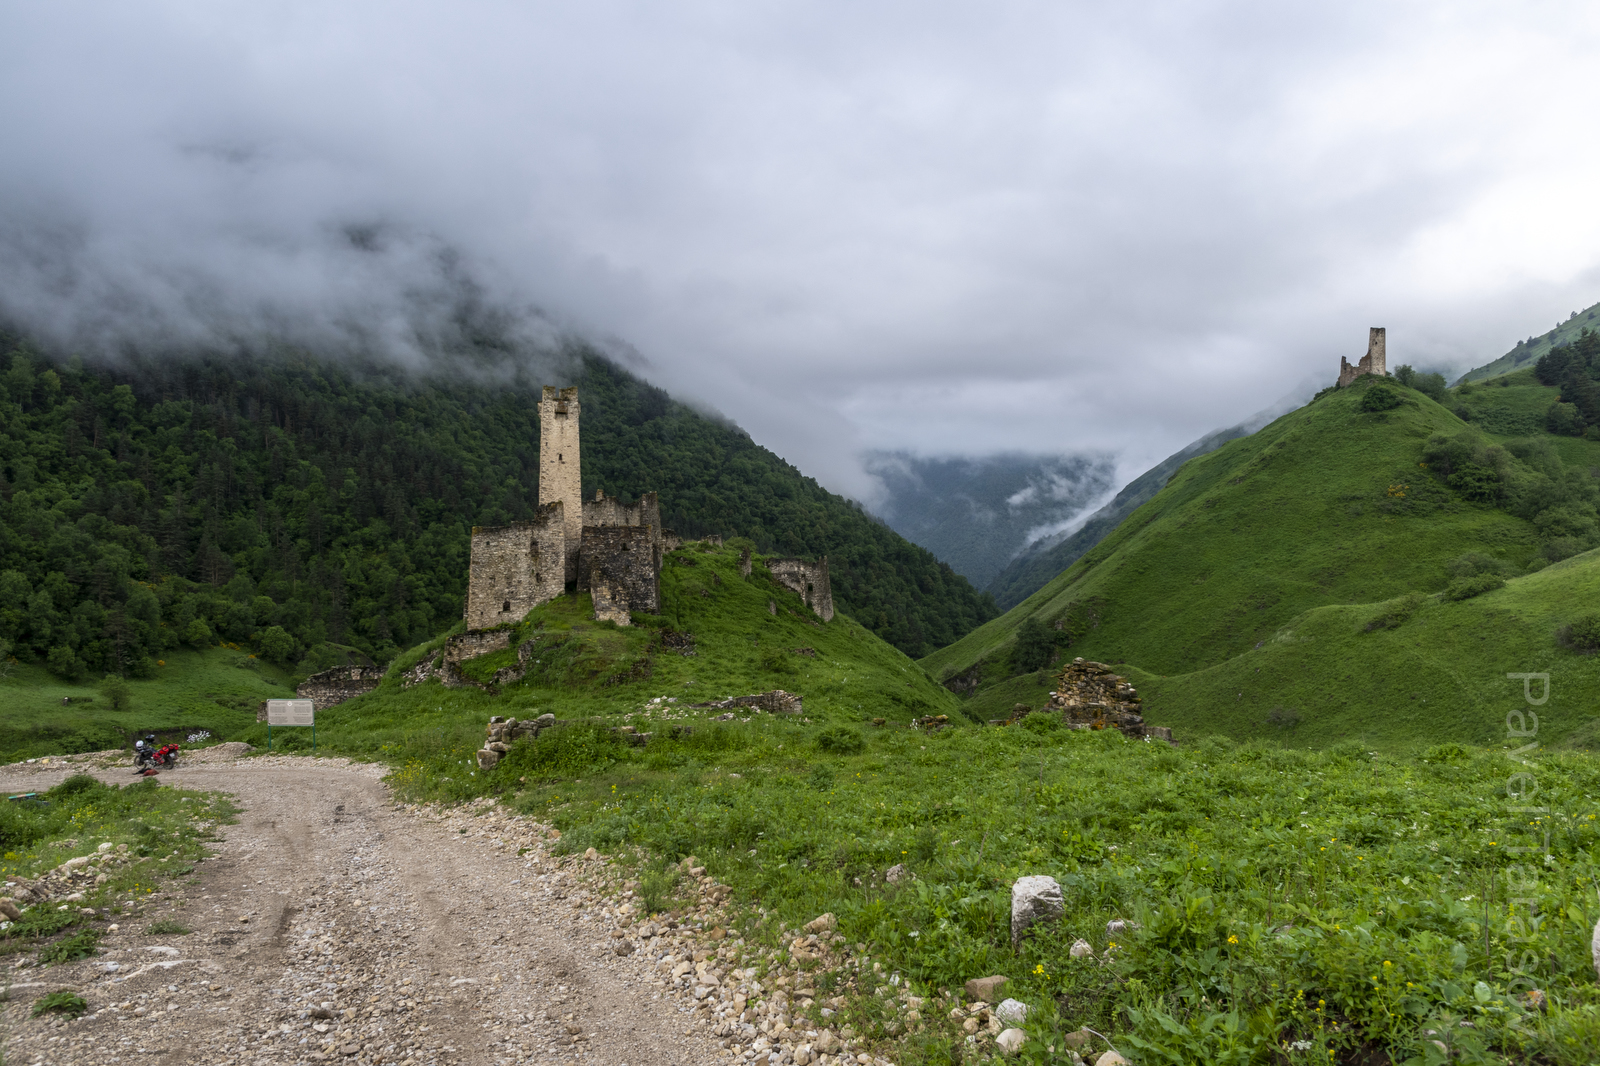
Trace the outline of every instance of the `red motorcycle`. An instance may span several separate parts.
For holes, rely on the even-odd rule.
[[[134,753],[136,768],[135,773],[139,775],[152,776],[161,769],[174,767],[181,748],[177,743],[170,743],[158,748],[154,746],[154,737],[151,736],[148,743],[144,741],[137,742]]]

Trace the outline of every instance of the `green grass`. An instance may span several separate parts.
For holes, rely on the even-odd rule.
[[[8,676],[0,681],[0,759],[11,760],[131,746],[133,739],[148,732],[183,743],[186,735],[201,728],[212,732],[211,742],[234,739],[255,720],[255,707],[263,699],[292,697],[290,678],[284,671],[235,648],[215,647],[199,651],[184,649],[168,652],[154,679],[126,681],[132,701],[126,711],[114,711],[94,680],[75,685],[60,680],[38,665],[13,664]]]
[[[82,903],[67,910],[48,902],[25,907],[20,919],[0,927],[0,956],[36,952],[40,965],[74,961],[92,955],[103,932],[104,914],[119,915],[130,902],[153,893],[163,880],[183,874],[204,857],[218,825],[231,821],[236,811],[226,796],[161,786],[155,779],[141,779],[120,788],[78,773],[41,795],[42,802],[0,802],[0,881],[34,878],[78,856],[96,856],[89,879],[76,888],[86,894]],[[102,912],[93,918],[82,912],[82,906]],[[94,883],[102,872],[107,880]]]
[[[41,997],[36,1000],[31,1012],[33,1017],[39,1017],[47,1013],[55,1013],[74,1019],[87,1012],[88,1008],[87,1002],[79,995],[70,991],[58,991]]]
[[[824,740],[842,727],[786,720],[698,722],[690,735],[631,748],[602,731],[561,730],[524,743],[470,787],[558,825],[564,849],[597,848],[639,866],[639,893],[650,911],[672,909],[674,862],[693,854],[744,906],[737,925],[749,948],[781,949],[790,930],[826,911],[883,966],[863,991],[897,973],[920,995],[936,997],[927,1027],[897,1036],[871,998],[852,1003],[845,1016],[865,1037],[907,1064],[955,1062],[962,1035],[944,1017],[965,980],[998,972],[1011,979],[1005,993],[1029,1004],[1036,1051],[1083,1024],[1108,1034],[1137,1062],[1354,1062],[1380,1048],[1399,1061],[1427,1063],[1425,1029],[1449,1028],[1468,1061],[1586,1062],[1600,1010],[1587,944],[1600,910],[1592,887],[1600,873],[1600,836],[1587,798],[1600,784],[1600,763],[1581,752],[1537,753],[1525,764],[1497,747],[1437,746],[1416,757],[1375,756],[1351,743],[1319,753],[1213,739],[1181,749],[1126,740],[1118,733],[1073,732],[1038,714],[1008,729],[963,726],[931,734],[894,726],[855,728],[865,742],[854,754]],[[1066,915],[1014,954],[1009,943],[1009,886],[1022,874],[1051,874],[1064,886]],[[406,797],[464,796],[426,767],[412,766],[392,778]],[[1517,771],[1535,773],[1549,810],[1531,815],[1505,796],[1506,779]],[[1510,847],[1538,846],[1549,828],[1551,861],[1529,874]],[[1549,1015],[1525,1013],[1516,996],[1531,980],[1551,998]],[[1538,966],[1529,979],[1508,970],[1506,952],[1531,950]],[[1530,904],[1543,919],[1528,943],[1513,943]],[[1067,949],[1081,936],[1095,948],[1096,960],[1072,960]],[[813,972],[805,983],[838,988],[849,974]],[[916,876],[891,886],[882,873],[899,863]],[[1138,923],[1124,934],[1106,933],[1113,918]],[[1536,883],[1509,887],[1517,868]]]
[[[1418,393],[1406,392],[1407,405],[1377,414],[1359,410],[1372,379],[1364,379],[1190,463],[1092,552],[1012,611],[920,662],[940,679],[978,674],[984,683],[964,704],[978,718],[992,718],[1014,701],[1042,703],[1049,686],[1041,676],[1011,677],[1009,657],[1017,628],[1026,617],[1062,626],[1068,640],[1055,661],[1075,656],[1117,663],[1146,696],[1147,718],[1188,741],[1212,732],[1312,746],[1349,738],[1402,751],[1449,739],[1481,743],[1493,737],[1510,672],[1555,670],[1558,705],[1548,726],[1553,739],[1597,735],[1600,677],[1592,660],[1561,649],[1555,632],[1594,601],[1598,560],[1589,556],[1514,580],[1503,590],[1448,604],[1438,598],[1452,580],[1446,564],[1470,551],[1515,574],[1544,565],[1539,535],[1530,521],[1461,497],[1423,467],[1423,444],[1434,432],[1452,435],[1468,429],[1454,414]],[[1512,430],[1489,439],[1513,439],[1555,394],[1521,373],[1461,391],[1479,426]],[[1571,467],[1600,469],[1600,442],[1541,434]],[[1423,597],[1415,617],[1398,628],[1365,629],[1382,603],[1407,595]]]
[[[1504,735],[1506,710],[1520,699],[1521,681],[1506,678],[1509,673],[1549,673],[1550,701],[1539,708],[1542,742],[1600,750],[1600,658],[1562,648],[1556,631],[1600,603],[1600,549],[1507,582],[1504,588],[1456,603],[1432,596],[1398,627],[1367,630],[1383,605],[1341,605],[1311,610],[1272,635],[1263,645],[1216,666],[1176,677],[1160,677],[1131,666],[1120,667],[1141,690],[1150,722],[1176,725],[1190,739],[1212,733],[1318,747],[1349,739],[1397,750],[1417,750],[1448,740],[1486,744]],[[1273,723],[1273,710],[1293,711],[1294,726]]]

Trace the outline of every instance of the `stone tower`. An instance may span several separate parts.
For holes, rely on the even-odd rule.
[[[544,385],[540,411],[540,468],[539,501],[541,505],[561,502],[565,538],[564,582],[576,582],[578,578],[578,560],[582,534],[583,510],[579,440],[579,405],[577,387],[556,388]]]
[[[1367,354],[1354,366],[1341,356],[1341,367],[1338,382],[1338,387],[1346,387],[1359,377],[1366,375],[1386,376],[1386,329],[1382,327],[1371,327],[1369,331],[1369,346]]]

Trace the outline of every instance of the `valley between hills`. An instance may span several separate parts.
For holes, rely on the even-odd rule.
[[[582,487],[624,495],[656,490],[684,541],[661,559],[658,611],[597,623],[590,593],[560,595],[505,627],[505,649],[460,663],[462,683],[445,685],[435,666],[458,635],[471,527],[524,520],[537,504],[537,427],[514,389],[344,371],[300,353],[245,366],[157,361],[138,373],[51,360],[15,339],[5,374],[0,634],[6,642],[0,741],[14,761],[118,750],[147,730],[194,745],[269,743],[255,709],[321,671],[361,665],[381,677],[369,692],[317,711],[316,730],[274,729],[276,753],[369,763],[395,801],[459,820],[508,817],[541,827],[552,859],[604,874],[593,901],[634,945],[634,926],[738,930],[699,950],[659,947],[660,979],[700,1005],[703,1061],[779,1066],[863,1062],[1591,1063],[1600,1044],[1600,999],[1590,938],[1596,924],[1600,557],[1600,342],[1582,333],[1531,362],[1449,387],[1421,376],[1366,377],[1185,462],[1086,552],[1003,614],[958,574],[723,423],[698,415],[589,352],[566,364],[595,411]],[[44,802],[1,806],[6,880],[20,884],[117,840],[159,880],[187,875],[159,841],[188,822],[181,806],[139,814],[156,790],[51,781]],[[0,931],[17,982],[90,958],[129,904],[114,876],[67,905],[29,906]],[[394,1048],[308,1039],[307,1045],[230,1051],[228,1061],[292,1061],[311,1053],[359,1062],[598,1062],[582,1043]],[[1172,729],[1175,745],[1040,713],[1076,658],[1104,664],[1136,689],[1146,723]],[[829,556],[838,611],[825,621],[766,566],[781,555]],[[1017,885],[1049,878],[1061,903],[1019,931]],[[558,721],[480,760],[491,718]],[[727,700],[777,690],[800,698],[787,712]]]

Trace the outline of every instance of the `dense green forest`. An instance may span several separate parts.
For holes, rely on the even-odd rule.
[[[107,673],[146,676],[165,650],[235,643],[280,664],[313,663],[341,644],[382,660],[455,624],[462,614],[471,527],[527,518],[537,503],[539,382],[526,366],[484,357],[413,373],[389,365],[337,363],[298,353],[250,357],[135,357],[103,366],[46,357],[15,337],[0,339],[0,573],[0,657],[45,664],[64,679]],[[655,489],[667,524],[690,536],[713,532],[751,537],[764,552],[829,556],[836,602],[865,626],[910,655],[927,654],[996,614],[994,605],[951,569],[754,442],[733,424],[697,413],[586,348],[564,352],[565,383],[579,384],[583,406],[584,489],[631,497]]]

